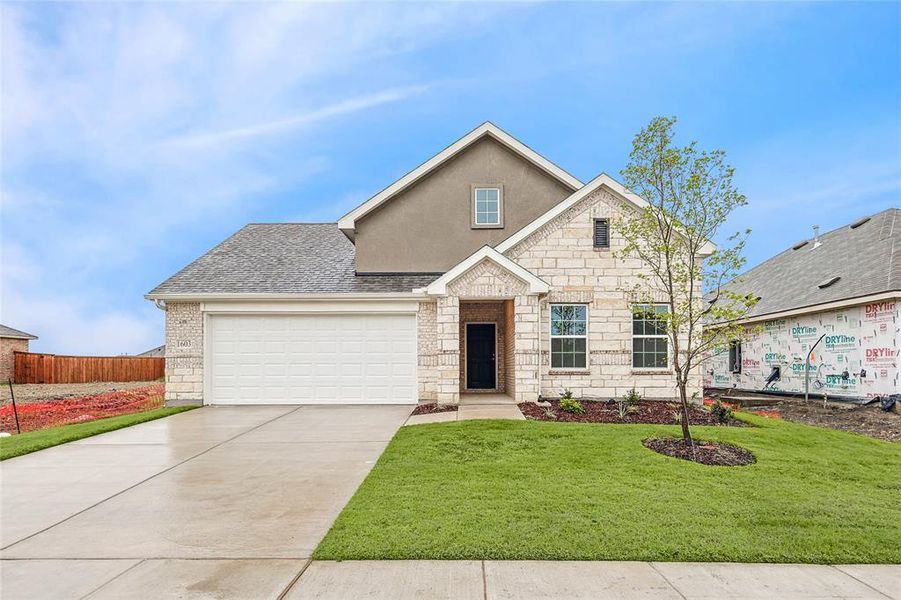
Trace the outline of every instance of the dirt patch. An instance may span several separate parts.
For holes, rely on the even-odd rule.
[[[649,438],[642,441],[644,446],[656,452],[672,457],[712,466],[742,466],[755,463],[756,459],[751,452],[743,448],[729,444],[718,442],[696,440],[690,444],[686,440],[673,438]]]
[[[435,403],[427,403],[425,404],[420,404],[413,410],[412,415],[417,415],[450,412],[454,412],[458,410],[458,405],[439,405]]]
[[[16,421],[18,417],[18,428],[23,432],[94,420],[102,418],[151,410],[162,407],[164,403],[165,386],[160,384],[85,396],[58,398],[46,402],[34,401],[19,404],[17,398],[17,410],[13,411],[11,402],[0,406],[0,430],[10,433],[16,432]]]
[[[80,383],[50,384],[14,384],[13,389],[17,404],[23,404],[33,402],[44,402],[63,399],[88,396],[118,391],[142,388],[154,385],[162,385],[161,381],[143,382],[102,382]],[[4,382],[0,387],[0,402],[6,405],[10,400],[10,392],[8,384]]]
[[[548,421],[598,423],[655,424],[679,424],[678,417],[682,412],[679,403],[655,401],[642,401],[631,404],[627,413],[621,419],[616,401],[580,401],[585,413],[575,414],[561,410],[559,400],[550,400],[551,408],[546,408],[533,403],[520,403],[519,408],[527,418]],[[747,426],[744,422],[731,418],[724,423],[719,421],[707,410],[698,406],[691,406],[689,410],[690,425],[712,425]]]
[[[856,433],[891,442],[901,442],[901,414],[897,405],[894,411],[888,412],[882,410],[877,403],[869,405],[858,405],[841,402],[827,402],[825,406],[822,399],[812,399],[806,402],[801,398],[774,396],[760,396],[766,400],[776,400],[774,404],[769,405],[763,410],[756,410],[752,405],[742,409],[757,414],[774,418],[780,418],[795,422]],[[712,392],[709,397],[714,398],[720,395]],[[749,398],[757,397],[749,394]]]

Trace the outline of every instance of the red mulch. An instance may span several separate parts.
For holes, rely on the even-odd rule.
[[[412,415],[430,414],[434,413],[453,412],[458,410],[458,405],[439,405],[435,403],[428,403],[426,404],[420,404],[413,410]]]
[[[693,444],[689,444],[686,440],[673,438],[650,438],[643,441],[644,446],[656,452],[668,456],[712,466],[742,466],[755,463],[756,459],[751,452],[743,448],[726,443],[694,440]]]
[[[527,418],[550,421],[597,423],[662,424],[678,424],[673,413],[682,413],[679,403],[655,401],[640,401],[631,404],[629,412],[624,419],[620,419],[616,401],[580,401],[584,410],[584,414],[573,414],[560,410],[559,400],[550,400],[553,417],[546,416],[544,408],[534,403],[522,403],[518,406]],[[689,410],[690,425],[710,425],[747,426],[744,422],[733,418],[724,423],[719,422],[709,411],[697,406],[691,406]]]
[[[110,392],[90,396],[72,397],[44,402],[32,402],[17,406],[19,425],[22,432],[31,431],[62,425],[90,421],[102,418],[152,410],[163,406],[165,389],[164,383],[144,387]],[[12,404],[8,403],[0,407],[0,430],[11,433],[17,432]]]

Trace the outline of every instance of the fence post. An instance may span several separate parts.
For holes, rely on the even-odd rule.
[[[17,412],[17,408],[14,395],[12,380],[11,378],[8,378],[8,383],[10,391],[11,398],[17,432],[17,435],[21,433],[20,429],[19,420]]]

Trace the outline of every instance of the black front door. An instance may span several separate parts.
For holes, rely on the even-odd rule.
[[[468,389],[496,389],[496,345],[495,324],[466,324],[466,385]]]

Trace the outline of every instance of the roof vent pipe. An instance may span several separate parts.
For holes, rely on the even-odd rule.
[[[819,225],[813,225],[814,235],[814,243],[813,248],[816,248],[822,245],[819,236]]]

